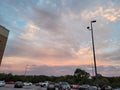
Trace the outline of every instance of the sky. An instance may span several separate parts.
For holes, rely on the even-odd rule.
[[[10,31],[3,58],[1,67],[0,68],[0,72],[16,74],[21,75],[25,74],[25,70],[27,75],[47,75],[51,76],[52,75],[56,76],[67,75],[73,75],[76,68],[79,68],[88,72],[93,76],[94,74],[94,66],[93,53],[91,35],[91,31],[87,29],[87,28],[92,20],[96,20],[96,22],[91,24],[93,25],[94,40],[96,56],[97,72],[104,76],[120,76],[120,0],[0,0],[0,25],[4,26]]]

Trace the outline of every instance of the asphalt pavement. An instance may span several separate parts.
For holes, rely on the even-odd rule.
[[[0,87],[0,90],[47,90],[47,89],[42,87],[33,85],[31,86],[23,86],[23,88],[14,88],[14,85],[10,84],[6,84],[4,87]],[[76,89],[72,89],[70,90],[74,90]],[[57,87],[56,90],[58,90]]]
[[[3,87],[0,87],[0,90],[46,90],[46,88],[42,88],[39,86],[31,85],[33,86],[23,86],[23,88],[14,88],[14,85],[7,84]]]

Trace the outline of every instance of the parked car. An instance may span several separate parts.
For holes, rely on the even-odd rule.
[[[15,84],[15,82],[14,81],[11,81],[7,82],[7,84]]]
[[[0,87],[4,87],[6,83],[4,81],[0,81]]]
[[[90,89],[90,85],[84,84],[86,85],[81,85],[78,90],[89,90]]]
[[[60,82],[59,85],[59,90],[70,90],[70,85],[66,82]]]
[[[107,86],[106,85],[105,90],[112,90],[112,87],[111,86]]]
[[[48,85],[51,81],[44,81],[46,82],[41,82],[40,86],[43,87],[47,87]]]
[[[22,88],[24,84],[22,83],[24,82],[18,81],[16,82],[15,83],[14,88]]]
[[[120,87],[118,87],[113,90],[120,90]]]
[[[97,90],[97,86],[91,86],[90,85],[89,90]],[[99,87],[98,89],[100,90]]]
[[[32,86],[32,83],[30,82],[24,82],[24,84],[23,82],[24,86]]]
[[[72,85],[71,87],[74,89],[79,89],[80,86],[78,85]]]
[[[34,86],[41,86],[41,83],[39,82],[34,84],[36,85]]]
[[[49,82],[47,86],[47,90],[55,90],[55,83],[53,82]]]
[[[58,88],[59,88],[59,83],[55,83],[55,87]]]

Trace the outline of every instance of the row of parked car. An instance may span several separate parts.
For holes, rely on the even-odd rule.
[[[32,86],[32,83],[30,82],[24,82],[24,83],[20,81],[16,81],[18,82],[15,82],[14,87],[17,88],[22,88],[24,86]]]
[[[56,83],[49,81],[44,81],[46,82],[41,82],[34,84],[37,86],[44,87],[48,89],[46,90],[56,90],[54,89],[58,88],[58,90],[70,90],[72,87],[72,89],[85,90],[97,90],[97,87],[96,86],[84,85],[71,85],[67,82],[62,82]],[[9,84],[14,84],[14,88],[22,88],[24,86],[32,86],[32,83],[30,82],[24,82],[18,81],[16,82],[6,82]],[[0,81],[0,87],[5,86],[6,83],[4,81]],[[112,90],[112,87],[108,86],[106,86],[105,85],[104,90]],[[102,90],[99,86],[98,90]]]
[[[49,81],[44,81],[46,82],[41,82],[36,84],[36,86],[40,85],[39,86],[47,88],[47,90],[55,90],[55,88],[58,88],[60,90],[70,90],[71,87],[70,86],[68,83],[69,82],[62,82],[56,83]]]
[[[7,84],[14,84],[14,88],[22,88],[24,86],[32,86],[32,83],[30,82],[24,82],[24,83],[20,81],[15,82],[11,81],[10,82],[0,81],[0,87],[3,87]]]
[[[112,87],[110,86],[106,86],[105,84],[104,88],[93,86],[91,86],[87,84],[81,85],[77,85],[73,84],[73,85],[68,84],[68,82],[62,82],[56,83],[48,81],[44,82],[42,82],[35,84],[41,86],[42,87],[46,87],[47,89],[48,90],[55,90],[55,88],[58,88],[58,90],[68,90],[72,89],[85,90],[112,90]]]

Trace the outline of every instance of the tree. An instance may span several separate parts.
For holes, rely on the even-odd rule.
[[[84,70],[80,70],[82,69],[77,68],[74,73],[75,81],[76,83],[81,84],[87,84],[90,76],[91,75]]]
[[[102,87],[104,85],[109,85],[110,84],[108,79],[107,78],[102,76],[101,74],[97,74],[97,82],[100,87]],[[93,76],[92,79],[93,85],[96,85],[96,76]]]

